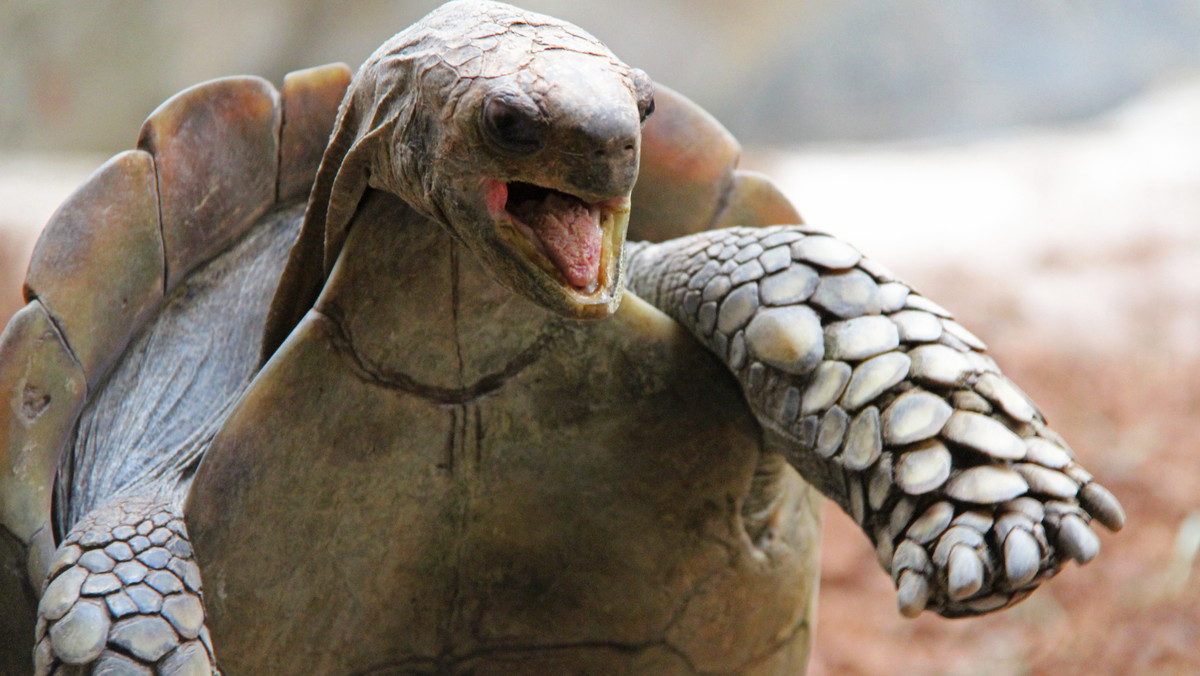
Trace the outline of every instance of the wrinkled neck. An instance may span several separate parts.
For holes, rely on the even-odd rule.
[[[493,281],[471,251],[439,226],[420,215],[397,198],[378,191],[369,191],[357,212],[344,248],[315,308],[337,322],[346,344],[361,368],[372,377],[418,389],[431,388],[449,399],[479,391],[536,360],[544,331],[559,320],[527,300],[510,292]]]

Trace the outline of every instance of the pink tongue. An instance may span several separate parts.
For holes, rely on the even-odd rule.
[[[599,286],[599,275],[602,231],[599,222],[599,210],[575,199],[552,193],[540,203],[531,201],[517,206],[516,213],[538,236],[552,261],[572,286],[591,293]]]

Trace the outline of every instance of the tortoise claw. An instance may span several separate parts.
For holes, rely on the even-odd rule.
[[[983,563],[976,551],[971,547],[965,544],[959,544],[954,546],[950,553],[948,565],[948,591],[950,599],[954,601],[960,601],[971,597],[978,593],[983,586],[984,578],[984,570]]]
[[[1031,533],[1021,528],[1013,528],[1004,539],[1004,551],[1005,573],[1011,584],[1015,587],[1021,587],[1032,581],[1039,570],[1041,557],[1040,547]]]
[[[898,588],[897,601],[899,610],[905,617],[916,618],[925,608],[930,596],[930,588],[925,575],[914,570],[907,570],[901,574]]]
[[[1100,545],[1099,538],[1091,528],[1077,515],[1068,514],[1063,516],[1058,526],[1057,543],[1060,550],[1081,565],[1089,562],[1099,553]]]
[[[1111,531],[1115,532],[1120,530],[1125,524],[1126,516],[1124,510],[1114,495],[1099,483],[1091,482],[1079,489],[1078,499],[1083,508],[1098,521]]]

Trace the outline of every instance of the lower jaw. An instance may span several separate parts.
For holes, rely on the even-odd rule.
[[[606,318],[615,312],[619,304],[623,289],[622,253],[629,216],[628,199],[609,205],[601,217],[601,256],[596,291],[590,292],[574,287],[534,243],[515,223],[507,223],[500,227],[502,240],[506,240],[512,255],[521,260],[517,267],[524,269],[524,274],[533,275],[533,288],[527,288],[525,292],[535,302],[549,310],[565,317],[590,320]]]

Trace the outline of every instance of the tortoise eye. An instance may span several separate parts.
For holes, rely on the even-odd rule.
[[[639,103],[639,108],[640,120],[644,123],[653,113],[655,109],[655,102],[652,94],[647,103]]]
[[[538,109],[529,101],[522,100],[508,93],[501,93],[488,99],[483,108],[483,128],[487,137],[502,150],[519,155],[531,154],[545,146],[544,127]]]
[[[655,110],[654,91],[654,87],[653,82],[647,74],[639,69],[632,69],[632,81],[634,92],[636,96],[640,121],[644,123]]]

